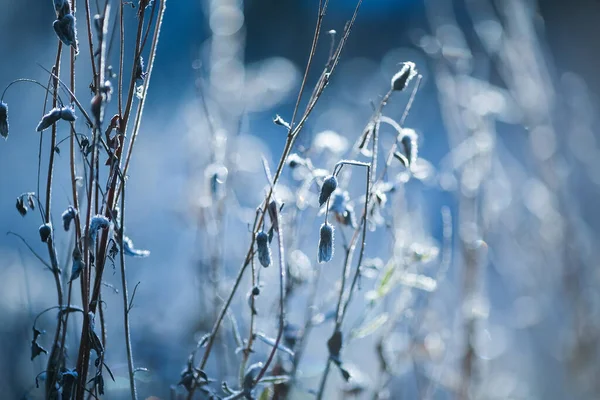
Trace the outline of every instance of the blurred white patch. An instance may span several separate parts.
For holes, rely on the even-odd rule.
[[[216,7],[210,15],[209,23],[213,34],[224,36],[232,35],[238,32],[242,27],[244,23],[244,16],[242,10],[238,7],[227,5],[221,5]]]
[[[300,73],[298,69],[290,60],[280,57],[272,57],[265,60],[249,65],[246,70],[246,81],[244,97],[247,110],[255,112],[270,110],[275,106],[286,98],[297,85],[300,79]]]
[[[332,130],[327,130],[321,132],[316,135],[313,141],[313,145],[314,149],[318,152],[322,152],[325,150],[327,150],[334,154],[340,154],[344,152],[349,148],[349,144],[347,139],[336,132]]]

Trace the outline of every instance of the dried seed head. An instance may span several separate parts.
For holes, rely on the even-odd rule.
[[[24,200],[22,196],[19,196],[17,199],[16,203],[16,207],[19,213],[24,217],[27,213],[28,208],[27,207],[24,202]]]
[[[144,250],[136,249],[131,239],[126,236],[123,236],[123,250],[125,255],[134,257],[143,258],[147,257],[151,254],[149,250]]]
[[[402,67],[400,71],[395,74],[392,78],[391,83],[391,89],[397,91],[401,91],[405,89],[408,84],[417,74],[416,65],[412,62],[404,62]]]
[[[61,107],[59,113],[60,111],[60,118],[66,121],[73,122],[76,120],[76,115],[75,117],[74,109],[70,107]]]
[[[271,200],[267,209],[268,211],[272,226],[272,230],[279,233],[278,215],[280,207],[279,206],[278,202],[275,200]]]
[[[356,223],[354,209],[353,205],[350,203],[350,199],[347,191],[336,190],[332,195],[330,202],[330,209],[334,214],[338,222],[344,225],[356,228]]]
[[[271,252],[269,244],[268,234],[263,231],[261,231],[256,234],[256,241],[258,256],[259,261],[264,268],[271,266]]]
[[[91,242],[94,242],[96,238],[97,231],[100,229],[104,229],[108,228],[110,224],[109,219],[102,215],[97,215],[93,217],[92,217],[89,229],[89,238]]]
[[[332,258],[334,250],[333,244],[334,242],[334,230],[333,226],[327,223],[321,224],[320,233],[320,237],[318,247],[318,262],[321,263],[329,262]]]
[[[70,227],[71,222],[75,217],[77,214],[77,210],[76,210],[71,206],[69,206],[62,214],[63,227],[65,231],[68,231]]]
[[[404,154],[408,162],[408,168],[412,167],[416,161],[418,153],[418,146],[417,139],[418,137],[415,131],[411,129],[405,128],[403,131],[403,135],[401,142],[404,152]]]
[[[44,223],[46,224],[42,224],[39,228],[39,232],[41,240],[41,241],[45,243],[51,235],[52,233],[52,227],[50,223]]]
[[[65,15],[54,21],[53,26],[56,33],[59,39],[67,46],[72,46],[77,50],[76,30],[75,21],[75,17],[69,13]]]
[[[27,202],[29,206],[32,210],[35,209],[34,194],[34,193],[29,192],[31,193],[26,193]]]
[[[331,175],[324,180],[319,197],[319,203],[321,207],[328,200],[330,196],[336,189],[338,184],[337,180],[335,176]]]
[[[80,274],[83,269],[84,263],[83,264],[81,253],[78,247],[76,246],[73,251],[72,256],[72,265],[70,281],[72,281],[78,278]]]
[[[59,108],[53,108],[53,109],[43,116],[36,129],[36,131],[41,132],[46,129],[48,128],[58,121],[61,117],[61,109]]]
[[[1,101],[0,102],[0,135],[6,139],[7,139],[9,132],[8,113],[8,109],[7,104]]]

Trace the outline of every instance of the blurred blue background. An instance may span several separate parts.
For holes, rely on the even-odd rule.
[[[138,247],[151,250],[151,258],[128,261],[130,289],[140,281],[131,318],[136,365],[151,370],[139,380],[140,399],[155,396],[166,399],[197,339],[212,326],[213,311],[206,309],[204,286],[198,271],[210,249],[201,237],[205,232],[198,210],[202,201],[204,169],[211,156],[205,117],[200,108],[197,81],[203,81],[206,92],[216,91],[208,103],[229,136],[239,128],[239,174],[232,186],[239,208],[231,207],[223,251],[225,263],[222,289],[228,288],[245,250],[249,217],[261,200],[265,182],[259,155],[264,154],[273,168],[285,143],[285,134],[270,121],[276,113],[290,119],[312,38],[318,0],[248,0],[243,2],[241,20],[230,36],[238,42],[222,46],[241,46],[234,52],[238,65],[214,65],[208,58],[216,52],[210,41],[215,30],[230,28],[212,19],[210,1],[169,0],[141,131],[133,161],[128,189],[127,231]],[[587,387],[568,375],[570,365],[558,338],[570,343],[572,336],[554,331],[571,315],[570,305],[563,304],[560,284],[564,270],[543,267],[561,258],[532,244],[548,225],[530,225],[524,211],[514,211],[500,223],[532,234],[531,243],[512,238],[510,229],[493,231],[487,241],[494,253],[482,280],[491,309],[484,339],[487,352],[482,351],[481,390],[473,398],[597,398],[593,388],[574,395],[573,387]],[[462,1],[447,1],[436,17],[434,3],[412,0],[365,0],[335,75],[299,140],[298,149],[309,147],[316,134],[331,128],[354,144],[372,113],[371,102],[376,102],[388,90],[389,80],[403,61],[414,61],[424,79],[406,124],[421,134],[419,155],[441,171],[440,163],[453,147],[442,109],[436,57],[426,53],[423,38],[435,36],[436,19],[451,13],[456,26],[465,30],[476,61],[485,51],[474,37],[473,23]],[[7,141],[0,140],[0,368],[0,392],[11,398],[42,398],[42,389],[34,389],[34,377],[45,368],[43,356],[30,362],[31,325],[37,313],[54,304],[56,296],[51,276],[15,237],[2,234],[10,230],[24,236],[40,254],[45,254],[37,232],[39,221],[34,213],[22,218],[13,207],[18,194],[36,190],[39,135],[34,130],[42,113],[43,91],[37,86],[19,83],[9,89],[4,99],[9,105],[11,135]],[[565,152],[561,171],[570,170],[568,206],[584,224],[577,234],[565,232],[564,243],[583,242],[587,259],[593,259],[600,225],[597,152],[591,152],[598,140],[595,118],[600,90],[598,25],[600,2],[589,0],[560,1],[542,0],[538,8],[529,0],[542,54],[564,111],[589,122],[589,132],[556,131],[556,153]],[[36,63],[51,68],[57,43],[51,24],[55,17],[51,1],[23,0],[15,2],[3,0],[0,6],[0,88],[17,78],[32,78],[44,83],[49,77]],[[513,190],[512,202],[530,215],[537,206],[527,204],[527,191],[542,173],[529,154],[528,123],[500,121],[494,136],[507,178]],[[440,189],[440,183],[410,182],[405,187],[407,206],[420,222],[419,235],[442,244],[441,206],[448,205],[454,213],[460,208],[454,191]],[[107,362],[119,380],[108,384],[109,398],[127,398],[126,369],[119,298],[107,286],[104,299],[108,310],[118,310],[108,318],[109,344]],[[447,330],[447,359],[455,360],[462,347],[452,347],[460,327],[453,314],[459,313],[460,263],[459,256],[434,306]],[[53,201],[55,217],[70,204],[67,145],[58,159]],[[331,0],[323,29],[341,31],[355,8],[352,0]],[[78,60],[78,96],[89,96],[89,56],[83,48]],[[348,353],[348,357],[375,381],[376,357],[358,349]],[[392,398],[415,398],[414,378],[402,376],[396,381]],[[327,58],[329,42],[324,32],[309,81],[315,83]],[[474,77],[502,87],[501,72],[475,62]],[[577,275],[584,292],[597,290],[593,265],[584,263],[585,274]],[[409,95],[403,93],[393,99],[386,110],[392,118],[399,119]],[[265,87],[246,95],[235,85],[238,74]],[[309,343],[308,363],[323,361],[323,343]],[[523,322],[512,312],[515,303],[533,310],[530,322]],[[382,232],[374,233],[369,258],[377,255],[378,244],[388,249]],[[119,271],[117,267],[106,271],[106,283],[119,287]],[[590,343],[591,365],[597,369],[598,346]],[[304,312],[299,301],[289,317],[300,321]],[[577,374],[584,381],[597,379],[593,368]],[[302,239],[309,255],[314,253],[315,237]],[[600,317],[598,301],[592,300],[590,319]],[[326,281],[332,286],[339,272],[326,269]],[[50,312],[41,321],[50,333],[54,317]],[[451,390],[439,390],[433,398],[454,398]],[[264,329],[274,329],[274,317],[260,320]],[[235,303],[234,311],[246,310],[244,294]],[[69,355],[74,363],[77,336],[74,331]],[[264,279],[275,286],[276,271],[269,270]],[[314,330],[317,337],[329,335],[331,326]],[[128,41],[133,34],[134,11],[130,11]],[[69,237],[59,236],[58,245],[66,250]],[[319,168],[329,168],[332,161],[323,157]],[[48,347],[52,335],[47,333],[42,339]],[[321,221],[313,220],[311,229],[315,232]],[[502,2],[492,2],[502,15]],[[371,349],[374,342],[367,340],[363,348]],[[83,40],[84,27],[79,25],[79,36]],[[544,195],[531,197],[544,203]],[[261,308],[274,310],[267,301]],[[294,181],[287,173],[284,184]],[[569,116],[556,126],[566,126]],[[69,134],[64,127],[58,138]]]

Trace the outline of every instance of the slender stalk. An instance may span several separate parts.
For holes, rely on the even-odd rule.
[[[255,384],[262,378],[268,369],[277,351],[283,334],[285,322],[285,308],[284,303],[286,275],[286,266],[285,259],[283,226],[280,213],[276,212],[276,216],[278,229],[277,233],[279,248],[279,272],[280,288],[279,303],[280,307],[279,322],[279,327],[277,336],[268,358],[255,380]]]
[[[131,340],[129,318],[130,307],[129,306],[129,300],[126,276],[126,268],[124,256],[124,244],[123,246],[124,232],[125,196],[125,179],[121,183],[121,197],[120,220],[120,226],[119,231],[121,248],[119,253],[120,257],[122,292],[123,302],[125,339],[127,355],[130,387],[131,398],[137,400],[137,391],[135,383],[135,375]]]
[[[75,210],[79,211],[78,197],[76,177],[75,156],[75,140],[76,134],[74,124],[71,124],[70,135],[70,150],[69,154],[70,160],[70,170],[73,206]],[[76,53],[75,49],[71,46],[70,57],[70,82],[71,102],[74,102],[75,84],[75,67]],[[77,213],[74,219],[75,232],[74,241],[74,246],[79,249],[79,239],[81,234],[81,230],[79,217],[79,213]],[[64,327],[61,342],[61,353],[63,352],[66,342],[66,338],[68,323],[69,313],[66,313],[64,320]],[[70,307],[72,291],[72,282],[68,282],[67,307]],[[74,0],[71,5],[73,15],[76,15],[76,3]]]
[[[365,199],[365,204],[361,220],[361,224],[357,227],[351,240],[351,243],[346,253],[345,265],[343,270],[336,311],[336,322],[334,328],[334,333],[340,330],[345,316],[347,308],[351,300],[354,290],[356,284],[360,275],[360,268],[366,244],[366,231],[369,200],[371,196],[370,190],[371,186],[372,168],[370,164],[366,164],[367,172]],[[349,276],[350,268],[352,261],[352,255],[355,249],[361,226],[362,224],[362,239],[357,268],[345,303],[343,303],[344,293],[346,281]],[[330,369],[331,359],[329,356],[322,376],[316,398],[319,400],[323,398],[324,393],[328,376]],[[341,163],[346,163],[342,161],[339,163],[341,171]]]
[[[94,90],[98,90],[99,86],[102,81],[99,79],[98,74],[95,63],[94,56],[93,43],[93,39],[91,23],[91,16],[90,9],[89,0],[85,0],[86,23],[87,31],[87,39],[89,47],[89,51],[91,60],[92,75],[94,84]],[[73,0],[72,3],[73,11],[75,8],[75,0]]]
[[[296,117],[305,87],[309,72],[311,67],[313,63],[313,58],[316,52],[316,49],[324,16],[325,16],[329,1],[330,0],[325,0],[325,2],[322,6],[322,0],[320,0],[319,4],[319,8],[316,25],[315,31],[308,60],[306,66],[305,71],[296,102],[294,109],[292,118],[290,122],[290,133],[293,128]]]
[[[48,360],[46,387],[46,395],[50,398],[54,397],[56,393],[55,383],[63,360],[61,352],[60,340],[63,324],[62,315],[58,320],[52,347]],[[48,171],[47,178],[45,210],[45,218],[44,223],[51,224],[51,204],[52,188],[56,139],[56,124],[52,124],[51,141],[49,152]],[[61,309],[63,305],[63,291],[56,251],[53,240],[54,232],[52,232],[46,241],[58,298],[58,305]],[[57,49],[57,53],[54,68],[54,73],[58,76],[60,73],[60,68],[62,49],[62,43],[59,39]],[[52,102],[53,108],[57,106],[58,81],[55,77],[53,80],[53,98]]]

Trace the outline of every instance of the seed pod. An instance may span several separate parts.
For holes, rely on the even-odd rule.
[[[418,153],[417,135],[415,131],[411,129],[403,129],[403,136],[401,140],[402,148],[403,146],[404,154],[408,162],[408,167],[412,167],[416,161]]]
[[[338,184],[337,180],[335,176],[331,175],[324,180],[319,197],[319,203],[321,207],[328,200],[330,196],[336,189]]]
[[[69,206],[62,214],[62,218],[64,230],[67,231],[69,230],[71,222],[75,217],[77,214],[77,210],[76,210],[71,206]]]
[[[269,214],[270,220],[271,218],[272,230],[273,230],[278,233],[279,231],[278,217],[279,207],[278,202],[275,200],[271,200],[267,209]]]
[[[333,247],[334,237],[334,231],[333,226],[327,223],[321,224],[320,233],[320,237],[318,247],[318,262],[321,263],[329,262],[332,258],[334,249]]]
[[[271,251],[269,245],[268,235],[263,231],[261,231],[256,234],[256,241],[258,256],[259,261],[264,268],[271,266]]]
[[[392,78],[391,82],[391,86],[392,90],[397,91],[401,91],[405,89],[408,84],[417,74],[416,65],[412,62],[404,62],[402,67],[400,71],[395,74]]]
[[[9,133],[8,114],[8,109],[7,104],[1,101],[0,102],[0,135],[6,139],[7,139]]]
[[[46,129],[48,128],[58,121],[61,117],[61,109],[59,108],[53,108],[53,109],[43,116],[36,129],[37,132],[41,132]]]
[[[59,39],[67,46],[73,46],[77,50],[76,32],[75,21],[75,17],[69,13],[54,21],[53,27]]]
[[[59,113],[60,111],[60,118],[66,121],[73,122],[76,120],[76,115],[75,117],[74,109],[70,107],[61,107]]]
[[[89,238],[91,242],[94,242],[96,238],[97,231],[100,229],[104,229],[108,228],[110,223],[108,219],[105,216],[101,215],[95,215],[91,220],[90,226],[89,229]]]
[[[72,254],[72,266],[71,273],[70,282],[78,278],[80,274],[83,269],[84,263],[83,263],[81,254],[78,248],[79,247],[75,247]]]
[[[24,217],[27,213],[28,209],[24,202],[23,198],[20,195],[17,199],[16,203],[16,207],[21,216],[23,216]]]
[[[39,228],[39,232],[40,236],[42,242],[46,243],[52,232],[52,228],[51,224],[47,223],[44,223],[46,224],[42,224]]]

